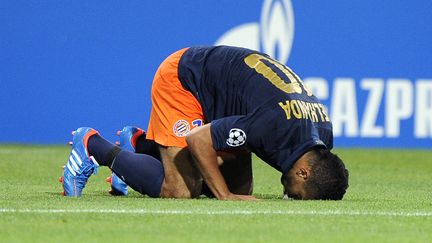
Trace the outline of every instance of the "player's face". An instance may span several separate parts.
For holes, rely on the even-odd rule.
[[[283,183],[284,189],[284,194],[288,196],[289,198],[298,199],[306,199],[306,197],[304,187],[305,185],[304,180],[299,179],[293,171],[292,170],[286,174],[282,175],[281,180],[282,185]]]

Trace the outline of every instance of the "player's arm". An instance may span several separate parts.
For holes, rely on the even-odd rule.
[[[217,160],[217,153],[213,146],[211,135],[211,124],[207,124],[205,125],[194,129],[186,136],[186,141],[189,147],[189,150],[196,160],[201,173],[203,178],[216,197],[221,200],[256,200],[255,196],[245,195],[240,195],[234,194],[230,192],[219,168]]]

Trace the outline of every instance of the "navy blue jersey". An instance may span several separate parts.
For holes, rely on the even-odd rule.
[[[265,54],[243,48],[223,46],[214,47],[191,47],[183,55],[180,61],[178,70],[179,78],[184,88],[192,93],[201,104],[205,118],[205,123],[211,123],[211,134],[214,148],[218,151],[244,147],[253,152],[264,161],[278,170],[285,173],[289,170],[298,158],[313,147],[319,146],[331,149],[333,144],[332,126],[324,107],[315,96],[311,94],[292,70],[272,59]]]

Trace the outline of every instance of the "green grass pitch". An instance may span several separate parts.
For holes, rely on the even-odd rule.
[[[350,172],[350,187],[343,201],[281,201],[281,187],[278,173],[258,159],[254,159],[255,188],[254,193],[261,201],[254,202],[219,201],[205,198],[186,200],[152,199],[132,191],[128,197],[112,197],[107,193],[109,185],[104,181],[109,173],[108,168],[100,168],[98,175],[92,176],[81,198],[68,198],[60,196],[61,186],[56,180],[62,173],[61,166],[67,161],[69,150],[68,146],[38,146],[0,145],[0,242],[140,242],[363,242],[431,242],[432,236],[432,151],[408,150],[387,150],[341,149],[335,150],[345,161]]]

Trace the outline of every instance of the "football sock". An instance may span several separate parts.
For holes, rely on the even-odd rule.
[[[164,176],[164,172],[162,164],[160,161],[149,155],[133,153],[129,151],[122,150],[115,158],[112,164],[111,169],[128,185],[135,190],[142,194],[146,194],[152,197],[159,197]]]
[[[95,134],[89,138],[87,148],[90,156],[93,156],[100,165],[105,166],[111,167],[112,162],[117,155],[121,150],[119,147],[109,142],[99,135]]]
[[[131,151],[122,150],[117,146],[109,142],[97,134],[90,137],[88,141],[88,148],[89,155],[94,156],[96,160],[101,165],[110,167],[116,174],[118,176],[128,185],[135,190],[143,194],[146,194],[152,197],[159,197],[161,187],[164,177],[164,172],[162,164],[160,161],[149,155],[132,153]]]
[[[137,153],[150,155],[159,160],[161,160],[160,158],[159,145],[155,142],[152,140],[147,140],[145,136],[141,136],[137,138],[136,143],[135,152]]]

